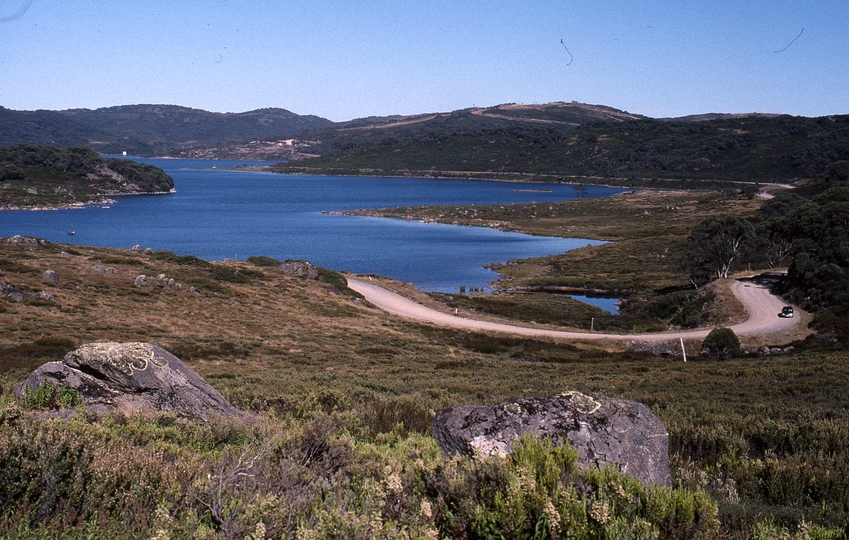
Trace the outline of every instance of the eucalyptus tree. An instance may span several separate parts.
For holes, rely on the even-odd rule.
[[[747,220],[737,216],[726,215],[708,218],[697,225],[688,237],[686,254],[683,263],[684,268],[688,271],[690,280],[696,287],[714,279],[727,278],[733,267],[734,263],[744,252],[748,247],[755,235],[753,226]]]

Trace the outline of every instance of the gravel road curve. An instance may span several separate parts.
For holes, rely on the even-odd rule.
[[[349,287],[363,295],[368,302],[389,313],[408,319],[435,324],[439,326],[471,330],[500,332],[518,335],[577,340],[595,340],[666,341],[674,339],[704,339],[711,329],[686,330],[647,334],[615,334],[596,332],[573,332],[521,326],[477,320],[445,313],[427,307],[401,295],[369,282],[347,277]],[[732,283],[731,290],[744,306],[749,315],[748,321],[729,327],[739,336],[761,336],[785,331],[801,323],[800,317],[780,318],[777,315],[785,304],[781,299],[771,293],[765,285],[749,280],[739,280]]]

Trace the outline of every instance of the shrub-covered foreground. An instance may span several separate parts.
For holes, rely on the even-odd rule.
[[[618,351],[600,344],[560,343],[509,336],[488,336],[422,326],[389,318],[327,282],[284,275],[247,262],[202,264],[193,257],[67,246],[2,246],[0,262],[4,282],[25,293],[48,289],[55,302],[0,302],[0,538],[243,537],[250,535],[277,538],[309,532],[319,537],[370,537],[373,515],[397,538],[403,524],[414,538],[435,530],[437,536],[477,538],[544,537],[557,526],[560,537],[569,538],[567,524],[578,518],[560,504],[572,496],[586,504],[586,534],[595,539],[652,536],[677,538],[689,534],[741,540],[768,538],[846,538],[849,496],[849,354],[827,334],[797,345],[793,354],[746,355],[712,363],[690,349],[692,361],[653,358],[639,351]],[[646,404],[669,429],[674,491],[663,492],[704,509],[703,496],[717,508],[718,529],[680,516],[665,522],[643,502],[667,500],[621,480],[632,506],[611,499],[614,489],[600,490],[591,473],[564,470],[563,482],[545,492],[558,514],[539,519],[546,499],[522,493],[521,509],[514,494],[529,479],[519,456],[503,463],[443,459],[429,434],[434,411],[462,403],[495,403],[519,396],[550,396],[568,390],[630,399]],[[12,405],[12,390],[37,366],[85,343],[100,340],[145,341],[160,344],[188,363],[236,405],[263,418],[257,425],[196,425],[170,417],[57,420],[25,423],[23,410],[68,406],[58,387]],[[170,276],[199,290],[192,293],[155,283],[144,289],[132,284],[139,273]],[[49,268],[60,274],[58,285],[45,284],[40,277]],[[115,265],[115,274],[91,273],[94,265]],[[557,450],[549,450],[545,461],[569,463]],[[603,533],[591,512],[601,519],[606,507],[609,520]],[[400,480],[402,497],[392,499],[388,490]],[[627,520],[632,530],[616,529]]]
[[[0,511],[0,526],[7,537],[88,537],[91,532],[112,537],[216,538],[710,538],[718,531],[717,506],[705,492],[646,486],[613,470],[579,470],[574,450],[537,439],[523,439],[507,459],[444,458],[430,436],[395,432],[369,437],[354,415],[322,415],[301,423],[240,425],[217,423],[202,426],[167,415],[97,419],[79,414],[71,420],[23,421],[12,405],[4,410],[0,444]]]

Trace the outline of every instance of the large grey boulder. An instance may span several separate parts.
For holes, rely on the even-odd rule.
[[[281,264],[279,268],[279,271],[284,274],[293,275],[300,277],[306,277],[310,279],[318,279],[320,274],[318,267],[307,261],[295,260],[297,261],[287,261]]]
[[[566,440],[578,451],[581,464],[586,467],[614,464],[618,469],[646,483],[670,486],[669,437],[664,424],[641,403],[603,396],[591,396],[576,392],[568,392],[549,398],[530,397],[517,399],[491,406],[462,405],[446,409],[438,413],[434,420],[434,432],[438,445],[447,454],[506,456],[520,435],[532,433],[542,437],[548,436],[559,442]]]
[[[96,413],[155,411],[172,411],[181,416],[205,421],[214,416],[221,417],[244,418],[245,414],[230,403],[201,377],[175,356],[156,345],[134,342],[126,343],[107,342],[87,344],[67,354],[62,361],[46,363],[35,370],[15,392],[21,398],[28,386],[32,392],[49,380],[56,387],[67,385],[81,393],[86,409]]]

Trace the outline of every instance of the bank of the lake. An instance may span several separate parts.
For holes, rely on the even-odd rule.
[[[28,235],[59,243],[126,248],[136,245],[194,255],[207,260],[242,259],[258,254],[281,259],[305,259],[324,267],[358,273],[375,273],[412,283],[426,291],[458,292],[460,287],[485,287],[499,275],[483,265],[555,254],[602,242],[511,233],[485,228],[421,223],[415,220],[372,218],[329,214],[366,208],[405,207],[440,204],[475,205],[551,202],[573,199],[578,195],[570,185],[544,185],[545,191],[527,192],[534,184],[432,179],[282,175],[264,172],[226,170],[236,166],[264,166],[265,162],[134,159],[159,166],[175,179],[176,194],[115,197],[115,203],[49,212],[12,211],[0,214],[0,236]],[[590,186],[587,197],[606,197],[622,190]]]

